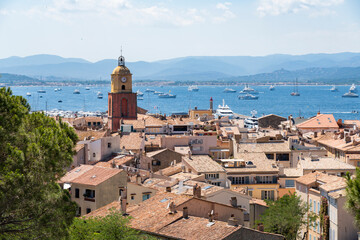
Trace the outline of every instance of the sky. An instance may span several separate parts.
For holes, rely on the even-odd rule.
[[[350,52],[360,52],[360,0],[232,0],[227,1],[215,0],[41,0],[34,1],[22,0],[0,0],[0,58],[15,56],[27,56],[37,54],[53,54],[65,57],[83,58],[92,62],[112,58],[118,58],[122,46],[124,56],[129,61],[151,61],[188,56],[262,56],[272,54],[294,54]]]

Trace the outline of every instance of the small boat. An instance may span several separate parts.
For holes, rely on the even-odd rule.
[[[154,95],[156,95],[165,94],[163,92],[155,91],[154,90]]]
[[[104,98],[103,97],[103,94],[99,91],[97,94],[97,98],[100,99]]]
[[[85,90],[90,90],[90,87],[86,87]]]
[[[275,86],[273,85],[272,84],[269,88],[270,91],[274,91],[275,90]]]
[[[58,100],[58,103],[62,103],[62,100]]]
[[[289,95],[294,96],[300,96],[300,93],[298,92],[297,79],[296,77],[294,88],[294,91],[290,93],[292,94]]]
[[[257,91],[253,89],[246,84],[244,88],[241,92],[244,93],[252,93],[257,92]]]
[[[55,87],[54,92],[57,92],[58,90],[58,88],[56,88]]]
[[[41,93],[46,93],[46,91],[44,90],[39,90],[36,92]]]
[[[145,92],[155,92],[155,90],[150,89],[146,89]]]
[[[334,84],[330,90],[332,92],[338,92],[338,90]]]
[[[144,100],[144,98],[142,97],[137,97],[137,100]]]
[[[342,97],[351,98],[358,98],[359,96],[359,95],[353,92],[348,91],[350,92],[344,94],[343,96],[342,94]]]
[[[198,86],[194,85],[192,85],[188,87],[188,91],[196,92],[200,91],[199,90]]]
[[[240,95],[239,94],[238,99],[243,100],[256,100],[260,97],[252,95],[248,93],[245,95]]]
[[[31,94],[32,93],[28,92],[27,91],[26,96],[31,96]]]
[[[80,94],[80,91],[77,89],[75,89],[73,93],[74,94]]]
[[[137,90],[136,94],[137,92],[137,96],[143,96],[145,94],[143,93],[139,90]]]
[[[254,90],[254,91],[250,93],[253,95],[258,95],[259,93],[260,92]],[[247,92],[242,90],[243,91],[238,92],[241,94],[247,94],[251,92]]]
[[[175,95],[168,93],[161,93],[163,94],[159,94],[158,97],[161,98],[176,98],[176,95]]]
[[[256,116],[257,112],[254,110],[252,111],[251,112],[251,117],[248,118],[244,120],[244,127],[246,128],[253,129],[253,128],[257,129],[258,127],[258,118]]]
[[[357,93],[357,90],[355,84],[352,84],[349,90],[349,92],[353,93]]]
[[[356,114],[360,113],[356,110],[354,110],[350,113]]]
[[[57,88],[58,91],[62,91],[62,89],[61,88]]]
[[[223,92],[226,93],[236,93],[236,90],[229,88],[225,88]]]
[[[40,95],[39,98],[43,98],[44,97]]]

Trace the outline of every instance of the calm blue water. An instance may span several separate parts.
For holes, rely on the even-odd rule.
[[[269,86],[254,86],[252,87],[260,92],[258,100],[237,100],[238,93],[223,93],[225,86],[199,86],[199,92],[188,92],[187,87],[174,87],[165,86],[150,88],[162,92],[170,92],[178,97],[174,99],[163,99],[151,93],[145,93],[146,87],[133,87],[134,92],[140,89],[144,94],[144,100],[138,100],[138,105],[143,108],[147,109],[151,112],[158,112],[169,114],[173,112],[188,111],[189,107],[197,106],[200,109],[208,109],[210,96],[214,98],[214,109],[225,99],[226,104],[235,112],[240,114],[249,115],[251,110],[256,110],[259,116],[272,113],[287,117],[288,115],[310,117],[314,115],[320,110],[321,113],[333,113],[336,119],[340,118],[345,119],[360,119],[360,115],[351,113],[353,110],[360,111],[360,98],[342,98],[341,95],[348,91],[349,86],[338,86],[339,92],[329,92],[330,86],[299,86],[299,91],[302,95],[298,97],[290,96],[290,92],[293,90],[293,86],[276,86],[275,91],[269,91]],[[107,93],[110,89],[110,85],[106,86],[90,87],[90,90],[85,90],[84,86],[73,87],[75,86],[62,87],[62,91],[54,92],[55,87],[12,87],[14,95],[21,95],[27,98],[33,110],[58,109],[76,111],[107,111]],[[97,99],[97,92],[100,91],[104,94],[104,99]],[[36,93],[38,89],[43,89],[47,91],[45,94]],[[238,91],[242,90],[244,86],[230,87]],[[74,89],[79,89],[82,94],[73,94]],[[31,93],[31,97],[26,96],[27,91]],[[62,103],[57,102],[62,99]]]

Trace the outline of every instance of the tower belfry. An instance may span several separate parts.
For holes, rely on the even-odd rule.
[[[122,48],[121,50],[121,54],[118,60],[118,65],[113,71],[111,75],[111,92],[108,93],[108,106],[109,126],[112,132],[117,132],[120,128],[120,123],[121,119],[137,119],[137,98],[136,93],[132,93],[132,75],[129,69],[125,65],[125,58],[122,54]]]

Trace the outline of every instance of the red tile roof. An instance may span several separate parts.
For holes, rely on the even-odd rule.
[[[297,125],[296,127],[300,129],[303,128],[303,129],[316,128],[336,128],[338,129],[339,127],[333,115],[331,114],[320,114],[308,120]]]

